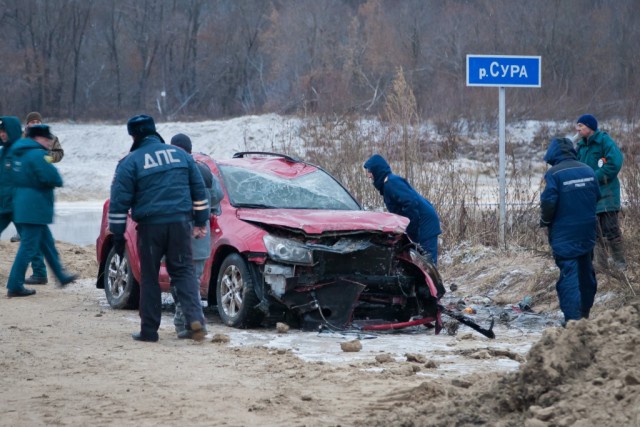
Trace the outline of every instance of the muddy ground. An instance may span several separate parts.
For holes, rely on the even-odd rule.
[[[141,343],[131,340],[130,333],[138,329],[136,312],[111,310],[105,303],[103,291],[95,288],[94,248],[58,244],[68,270],[81,272],[82,279],[62,290],[51,284],[36,287],[38,294],[28,298],[0,298],[0,426],[76,425],[319,426],[464,426],[468,425],[529,426],[640,426],[640,301],[631,298],[622,306],[607,292],[600,296],[592,319],[570,323],[566,329],[557,327],[557,306],[552,291],[556,272],[548,258],[516,253],[500,254],[469,248],[452,255],[456,267],[442,268],[448,288],[455,285],[447,303],[464,301],[480,313],[497,309],[505,322],[496,324],[497,340],[489,340],[463,326],[453,335],[433,336],[433,331],[379,336],[372,340],[362,339],[362,351],[344,354],[339,345],[358,336],[323,339],[316,334],[293,331],[281,335],[274,330],[237,331],[223,326],[213,311],[206,313],[210,334],[203,344],[175,339],[169,310],[164,314],[159,343]],[[536,322],[516,324],[517,302],[527,295],[533,297]],[[2,241],[0,245],[0,282],[5,283],[17,245]]]

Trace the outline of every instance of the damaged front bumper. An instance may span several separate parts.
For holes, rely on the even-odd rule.
[[[437,333],[442,325],[438,308],[438,302],[444,291],[436,268],[419,254],[414,245],[396,235],[388,236],[369,236],[363,237],[353,236],[303,242],[295,240],[293,249],[285,247],[288,239],[278,238],[270,241],[268,258],[261,269],[265,294],[301,318],[301,328],[308,330],[316,330],[322,326],[337,329],[343,329],[357,325],[359,321],[365,321],[367,328],[377,324],[409,326],[418,319],[435,323]],[[282,261],[289,256],[306,262],[296,264]]]

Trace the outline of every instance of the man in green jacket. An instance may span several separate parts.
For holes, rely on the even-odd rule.
[[[13,201],[14,187],[10,175],[11,157],[9,153],[12,146],[20,139],[22,132],[20,123],[18,117],[8,116],[2,116],[0,119],[0,225],[0,233],[5,230],[12,221],[19,233],[21,227],[13,221]],[[41,277],[38,284],[47,282],[47,273],[42,254],[38,253],[32,260],[32,268],[34,276]]]
[[[617,267],[624,270],[626,266],[621,232],[618,218],[618,214],[621,208],[620,185],[618,175],[623,163],[623,155],[616,143],[606,132],[598,129],[598,123],[594,115],[586,114],[577,119],[576,129],[580,138],[577,145],[578,160],[588,165],[593,169],[600,188],[601,198],[597,204],[596,211],[598,219],[598,250],[603,251],[607,244],[611,251],[611,255]]]
[[[39,251],[43,254],[59,282],[63,286],[74,281],[78,275],[67,273],[61,265],[54,241],[48,225],[53,222],[54,206],[53,188],[62,186],[62,179],[56,168],[50,162],[49,151],[53,142],[53,137],[47,125],[34,125],[27,129],[26,137],[17,141],[11,148],[8,154],[11,159],[11,181],[14,187],[13,202],[13,220],[20,230],[21,242],[12,267],[7,285],[7,297],[24,297],[36,294],[35,290],[24,288],[24,279],[29,262]]]
[[[39,253],[32,261],[32,270],[33,274],[29,278],[25,278],[25,284],[30,285],[43,285],[48,283],[47,273],[42,254]],[[48,153],[52,160],[52,163],[56,163],[62,160],[64,153],[59,141],[58,137],[54,135],[54,141]],[[31,112],[26,116],[25,123],[25,127],[23,136],[25,136],[30,126],[43,124],[42,117],[39,112]],[[20,237],[18,232],[17,234],[11,237],[11,242],[20,242]]]

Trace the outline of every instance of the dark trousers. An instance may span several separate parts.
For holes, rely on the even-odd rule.
[[[141,327],[141,335],[155,337],[159,328],[161,320],[161,293],[158,279],[161,261],[164,255],[167,270],[171,279],[171,283],[176,289],[176,294],[181,305],[188,325],[195,321],[199,321],[204,326],[205,322],[200,300],[199,285],[195,277],[193,268],[191,242],[191,224],[186,222],[164,224],[137,224],[137,244],[140,261],[141,275],[140,307]]]
[[[33,275],[37,277],[47,277],[47,272],[42,253],[39,250],[38,252],[31,261],[32,265]],[[4,231],[12,221],[12,213],[4,213],[0,215],[0,234]],[[20,228],[20,224],[15,224],[16,229],[19,235],[21,233]]]
[[[556,290],[558,295],[560,306],[565,318],[565,321],[576,320],[589,317],[590,310],[593,304],[597,288],[597,283],[595,274],[592,263],[592,252],[574,258],[566,259],[555,258],[556,264],[560,270],[560,276],[556,284]]]
[[[437,266],[438,252],[438,235],[430,237],[432,238],[425,239],[419,242],[422,248],[429,254],[434,265]]]
[[[41,253],[49,264],[58,280],[62,282],[67,279],[67,273],[64,272],[59,260],[59,256],[57,252],[52,234],[46,224],[19,224],[21,240],[19,249],[12,267],[7,286],[9,290],[16,291],[23,288],[25,275],[29,264],[36,254]]]
[[[12,221],[12,214],[10,213],[0,213],[0,234],[5,230]]]
[[[607,212],[604,212],[597,214],[598,222],[597,221],[598,229],[598,239],[602,239],[608,242],[615,242],[621,240],[621,232],[618,217],[618,211],[611,211]]]

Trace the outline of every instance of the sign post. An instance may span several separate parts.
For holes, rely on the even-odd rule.
[[[493,86],[499,88],[499,182],[500,189],[499,200],[500,209],[499,228],[499,242],[502,247],[506,247],[506,179],[505,175],[506,152],[505,147],[506,133],[505,129],[506,115],[506,87],[541,87],[541,56],[511,56],[505,55],[501,56],[487,55],[467,55],[467,86]]]

